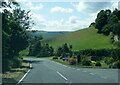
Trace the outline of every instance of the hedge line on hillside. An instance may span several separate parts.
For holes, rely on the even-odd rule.
[[[116,60],[119,60],[120,58],[120,49],[84,49],[86,50],[83,50],[79,51],[73,53],[76,55],[80,55],[93,56],[107,57],[112,57]]]

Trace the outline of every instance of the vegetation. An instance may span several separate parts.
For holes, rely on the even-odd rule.
[[[102,10],[99,12],[95,21],[95,28],[99,29],[98,30],[98,33],[103,33],[105,35],[110,35],[111,32],[112,34],[112,38],[111,36],[112,43],[116,44],[118,47],[119,47],[120,38],[119,40],[120,36],[120,21],[119,23],[120,19],[120,15],[119,17],[120,13],[120,11],[117,9],[115,9],[112,13],[111,10],[107,9],[108,10]]]
[[[18,82],[20,79],[20,77],[21,79],[25,72],[26,73],[27,72],[30,66],[30,64],[28,63],[24,63],[26,62],[22,63],[21,67],[23,68],[13,68],[8,72],[2,74],[2,82],[5,83],[14,83],[14,84]]]
[[[95,27],[92,27],[83,29],[77,31],[62,35],[51,38],[45,39],[40,42],[43,43],[47,43],[55,49],[56,52],[58,48],[64,44],[67,43],[67,45],[72,45],[72,51],[77,51],[85,49],[102,49],[107,48],[105,49],[110,48],[116,48],[116,46],[114,46],[114,45],[110,43],[110,40],[111,36],[106,36],[102,34],[98,34],[97,31],[98,30],[93,28]]]
[[[106,65],[108,68],[108,66],[112,68],[119,68],[119,64],[120,56],[119,58],[120,52],[120,48],[119,50],[120,42],[120,24],[119,20],[120,20],[119,14],[120,16],[120,11],[116,9],[112,12],[112,11],[108,9],[106,10],[102,10],[99,12],[95,21],[95,24],[94,22],[90,24],[89,28],[84,29],[73,32],[63,35],[47,39],[43,40],[42,39],[42,43],[48,42],[46,43],[48,43],[55,48],[56,54],[61,59],[66,62],[67,61],[70,65],[74,65],[76,63],[85,66],[93,66],[102,67],[102,65]],[[67,45],[71,45],[71,49],[70,46]],[[62,47],[59,46],[62,45]],[[76,62],[75,60],[76,58]]]
[[[34,43],[30,45],[29,49],[29,53],[28,56],[32,56],[43,57],[47,57],[55,55],[54,54],[54,49],[50,46],[47,44],[43,44],[42,46],[40,41],[37,41],[35,42]]]
[[[19,56],[19,53],[20,51],[25,49],[29,45],[28,40],[28,36],[26,32],[26,29],[29,29],[29,24],[31,23],[30,21],[29,12],[25,12],[25,10],[23,10],[20,8],[18,3],[16,2],[8,2],[10,3],[3,2],[2,5],[2,7],[7,8],[12,8],[12,5],[16,6],[14,7],[12,12],[11,12],[6,9],[5,9],[1,12],[2,14],[2,44],[3,42],[2,49],[2,72],[5,72],[10,70],[11,68],[16,67],[20,67],[22,62],[22,61]]]

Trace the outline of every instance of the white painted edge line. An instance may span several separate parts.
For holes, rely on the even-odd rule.
[[[19,85],[21,82],[27,75],[30,71],[31,70],[29,69],[26,74],[22,77],[16,85]],[[30,64],[30,69],[32,67],[32,64]]]
[[[66,80],[69,80],[67,78],[62,75],[62,74],[57,71],[57,72],[60,76]]]

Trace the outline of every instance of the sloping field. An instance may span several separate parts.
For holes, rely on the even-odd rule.
[[[106,36],[102,34],[98,34],[97,31],[97,29],[93,28],[86,28],[84,29],[83,29],[69,33],[62,35],[46,39],[42,40],[42,43],[47,43],[51,46],[52,46],[56,49],[60,46],[61,46],[65,43],[66,43],[73,46],[73,50],[76,51],[84,49],[96,49],[111,48],[116,48],[115,46],[110,43],[110,36]]]

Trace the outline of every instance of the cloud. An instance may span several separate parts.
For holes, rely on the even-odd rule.
[[[76,16],[71,16],[66,20],[65,21],[62,17],[60,20],[49,20],[47,19],[43,16],[39,14],[35,14],[35,12],[32,17],[35,21],[34,20],[35,24],[35,27],[34,25],[32,29],[35,30],[39,30],[54,31],[71,31],[81,29],[89,26],[91,22],[95,21],[94,20],[93,16],[92,14],[90,18],[83,19],[85,20],[81,19],[81,20]],[[87,20],[87,24],[86,22]]]
[[[41,5],[40,3],[39,5],[30,7],[31,10],[41,10],[43,7],[42,3]]]
[[[99,10],[107,8],[111,6],[112,4],[112,2],[80,2],[77,4],[73,6],[78,10],[76,11],[80,12],[93,13],[100,11]]]
[[[56,7],[52,8],[51,11],[52,13],[59,12],[65,13],[69,13],[73,12],[73,9],[69,8]]]
[[[40,10],[44,7],[43,4],[35,5],[31,3],[33,2],[30,2],[25,4],[28,8],[29,7],[30,10],[36,10],[34,11]]]
[[[33,6],[32,2],[28,2],[27,4],[24,5],[31,7],[29,6]]]

